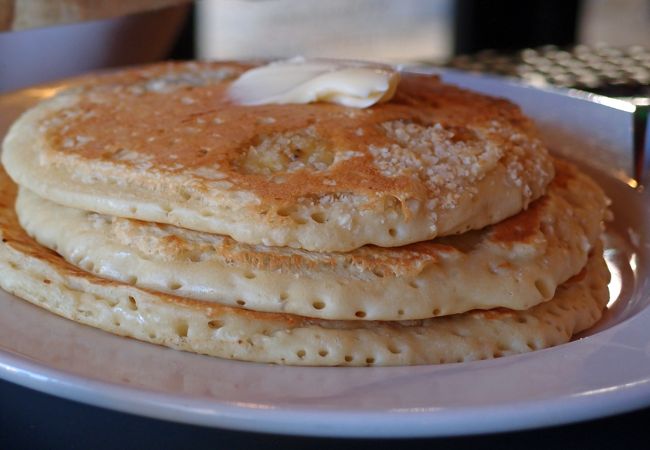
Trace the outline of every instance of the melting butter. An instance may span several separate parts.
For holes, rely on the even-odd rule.
[[[240,76],[231,86],[229,94],[234,101],[246,105],[328,102],[356,108],[365,108],[380,102],[386,102],[393,97],[399,81],[399,73],[390,66],[379,64],[340,60],[294,58],[289,60],[276,62],[249,70]]]

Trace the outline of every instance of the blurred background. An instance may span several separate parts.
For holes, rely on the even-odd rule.
[[[7,91],[92,70],[170,59],[224,59],[279,58],[297,55],[354,58],[404,63],[423,62],[476,71],[500,73],[521,78],[531,83],[570,86],[622,96],[650,97],[650,0],[569,0],[565,1],[469,0],[197,0],[133,0],[129,1],[87,0],[0,0],[0,91]]]

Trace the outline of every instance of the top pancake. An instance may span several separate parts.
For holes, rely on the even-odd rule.
[[[317,251],[348,251],[366,244],[396,246],[484,227],[514,215],[543,193],[553,174],[553,164],[529,120],[511,103],[443,84],[434,76],[404,74],[393,101],[360,110],[331,104],[242,106],[233,104],[226,94],[229,84],[248,67],[237,64],[211,63],[167,63],[83,79],[79,84],[25,113],[12,127],[4,143],[3,162],[13,180],[45,198],[66,206],[117,216],[176,225],[194,230],[228,235],[243,243],[294,247]]]

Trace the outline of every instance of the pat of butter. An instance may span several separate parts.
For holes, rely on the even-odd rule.
[[[231,98],[238,103],[248,105],[326,102],[357,108],[365,108],[380,102],[386,102],[393,97],[399,81],[399,73],[390,66],[371,63],[337,60],[294,58],[289,60],[276,62],[250,70],[241,75],[231,86],[229,93]]]

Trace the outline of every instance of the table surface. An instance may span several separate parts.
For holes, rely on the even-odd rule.
[[[648,448],[647,425],[650,421],[650,408],[626,414],[589,422],[523,432],[441,439],[385,440],[359,439],[321,439],[240,432],[206,428],[161,421],[102,409],[51,396],[0,380],[0,449],[92,449],[97,450],[118,448],[122,450],[155,448],[156,450],[190,448],[194,450],[221,448],[230,450],[245,449],[280,449],[287,450],[301,448],[317,449],[342,448],[354,448],[379,450],[400,448],[419,449],[463,449],[556,448],[625,449]]]

